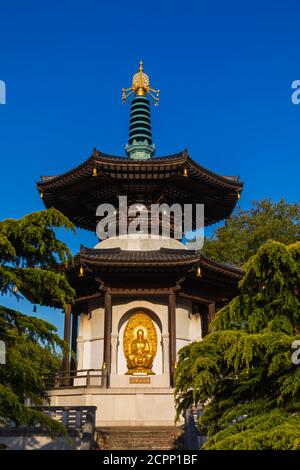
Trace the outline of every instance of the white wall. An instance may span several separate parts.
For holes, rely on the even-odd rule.
[[[165,369],[163,362],[164,352],[163,353],[162,336],[168,336],[168,302],[167,298],[162,296],[150,298],[146,300],[140,299],[128,301],[128,299],[113,299],[112,314],[112,373],[119,375],[124,375],[127,370],[126,365],[126,361],[123,352],[123,336],[126,322],[120,327],[121,319],[129,311],[137,308],[152,311],[158,318],[160,322],[154,321],[158,339],[158,351],[154,363],[153,369],[156,375],[162,375]],[[104,309],[97,304],[97,302],[93,302],[90,306],[89,314],[82,314],[80,317],[78,343],[78,368],[82,369],[97,369],[101,368],[103,361],[104,329]],[[182,347],[193,341],[201,340],[201,328],[200,315],[192,315],[192,302],[179,297],[177,300],[176,317],[176,345],[177,351]]]

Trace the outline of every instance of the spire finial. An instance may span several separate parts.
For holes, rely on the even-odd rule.
[[[150,81],[148,75],[144,73],[143,68],[143,62],[144,61],[140,60],[139,65],[139,70],[133,77],[132,86],[128,88],[122,88],[122,100],[124,104],[128,97],[134,93],[138,96],[146,96],[148,93],[152,97],[156,106],[158,103],[160,90],[153,89],[150,85]]]

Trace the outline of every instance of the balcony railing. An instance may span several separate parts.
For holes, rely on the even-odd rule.
[[[29,408],[43,412],[46,416],[59,422],[67,430],[67,436],[60,434],[56,436],[52,435],[49,430],[42,424],[37,422],[24,426],[16,426],[14,422],[7,423],[0,427],[0,440],[5,440],[7,444],[8,449],[16,450],[37,449],[58,449],[65,450],[70,449],[91,450],[95,449],[95,438],[96,406],[38,406]]]
[[[107,369],[79,369],[81,370],[61,371],[54,375],[56,376],[49,377],[47,388],[50,389],[66,388],[71,387],[92,387],[107,388]]]
[[[80,430],[82,431],[88,419],[90,419],[94,427],[96,411],[97,407],[95,406],[55,406],[43,406],[39,407],[34,407],[34,409],[41,411],[47,416],[57,421],[68,430]]]

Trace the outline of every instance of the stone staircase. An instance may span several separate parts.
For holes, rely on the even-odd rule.
[[[122,426],[124,427],[114,427],[96,428],[96,441],[98,450],[161,450],[182,449],[182,429],[173,426],[159,427],[128,427]]]

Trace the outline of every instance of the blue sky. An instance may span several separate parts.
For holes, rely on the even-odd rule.
[[[161,89],[161,104],[152,111],[153,135],[158,155],[170,154],[187,147],[192,157],[204,166],[224,175],[239,175],[246,185],[239,205],[247,209],[253,199],[268,197],[277,200],[282,197],[291,202],[299,201],[300,106],[291,103],[291,82],[300,78],[300,4],[296,0],[239,2],[231,1],[155,1],[143,3],[65,0],[59,1],[12,0],[0,3],[0,79],[7,83],[7,105],[0,105],[0,156],[1,160],[0,217],[18,217],[43,207],[34,184],[42,174],[50,175],[64,172],[86,159],[94,147],[111,154],[123,155],[128,136],[129,106],[121,103],[121,87],[128,86],[141,58],[153,86]],[[93,245],[95,237],[79,230],[77,237],[67,239],[74,253],[81,243]],[[38,314],[56,324],[61,332],[62,315],[39,307]],[[25,303],[21,308],[31,314],[32,307]],[[5,299],[6,305],[16,305],[9,299]]]

